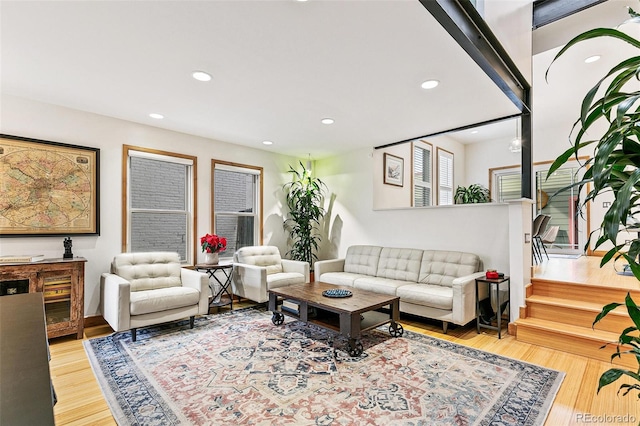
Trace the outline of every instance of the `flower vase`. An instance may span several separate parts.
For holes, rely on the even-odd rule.
[[[215,252],[216,253],[205,253],[205,258],[204,263],[207,264],[213,264],[211,265],[218,264],[219,262],[219,253]]]

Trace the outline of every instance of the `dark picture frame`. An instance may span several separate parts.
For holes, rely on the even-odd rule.
[[[404,159],[393,155],[388,153],[384,153],[384,164],[383,168],[384,178],[384,184],[385,184],[403,187],[404,167]]]
[[[0,134],[0,237],[100,235],[99,223],[100,215],[99,177],[100,149],[10,135]]]

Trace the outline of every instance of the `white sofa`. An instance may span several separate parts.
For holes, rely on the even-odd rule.
[[[276,246],[248,246],[239,249],[233,256],[234,268],[232,284],[232,291],[234,295],[252,300],[261,303],[268,302],[268,290],[295,284],[309,283],[310,269],[308,262],[290,260],[281,258],[279,250]]]
[[[131,330],[132,341],[136,341],[136,328],[190,317],[190,325],[192,329],[195,315],[208,315],[209,280],[207,274],[181,267],[179,254],[170,252],[147,252],[145,253],[125,253],[114,256],[111,266],[111,272],[101,274],[101,309],[104,318],[116,332]]]
[[[351,287],[400,297],[400,311],[420,316],[443,321],[443,330],[446,334],[449,323],[464,325],[476,318],[475,278],[483,276],[481,259],[476,254],[452,251],[428,250],[359,245],[349,247],[345,258],[319,261],[314,264],[315,280],[345,287]]]

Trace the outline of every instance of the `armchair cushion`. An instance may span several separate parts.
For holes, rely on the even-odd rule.
[[[234,255],[234,261],[238,263],[266,267],[267,276],[268,275],[274,274],[282,272],[282,259],[278,248],[274,246],[248,246],[239,249]]]
[[[170,287],[151,290],[131,292],[130,315],[138,315],[169,310],[189,306],[198,305],[200,296],[200,292],[193,288],[185,287]]]
[[[164,252],[148,252],[146,253],[123,253],[115,256],[111,266],[111,273],[118,275],[131,283],[131,291],[149,290],[170,287],[181,286],[181,268],[180,259],[178,253]]]
[[[276,288],[283,287],[295,284],[301,284],[305,282],[305,278],[303,274],[295,272],[290,272],[288,273],[284,272],[282,273],[267,275],[266,280],[268,289],[272,289]]]

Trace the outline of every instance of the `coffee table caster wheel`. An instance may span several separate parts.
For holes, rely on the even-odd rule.
[[[348,349],[348,352],[351,357],[356,357],[360,356],[363,352],[363,345],[359,342],[352,344],[350,341]]]
[[[403,326],[400,324],[396,323],[394,327],[394,325],[390,325],[389,328],[389,332],[392,337],[400,337],[403,335],[404,331]]]
[[[274,325],[282,325],[284,322],[284,316],[282,313],[278,312],[274,312],[271,320]]]

